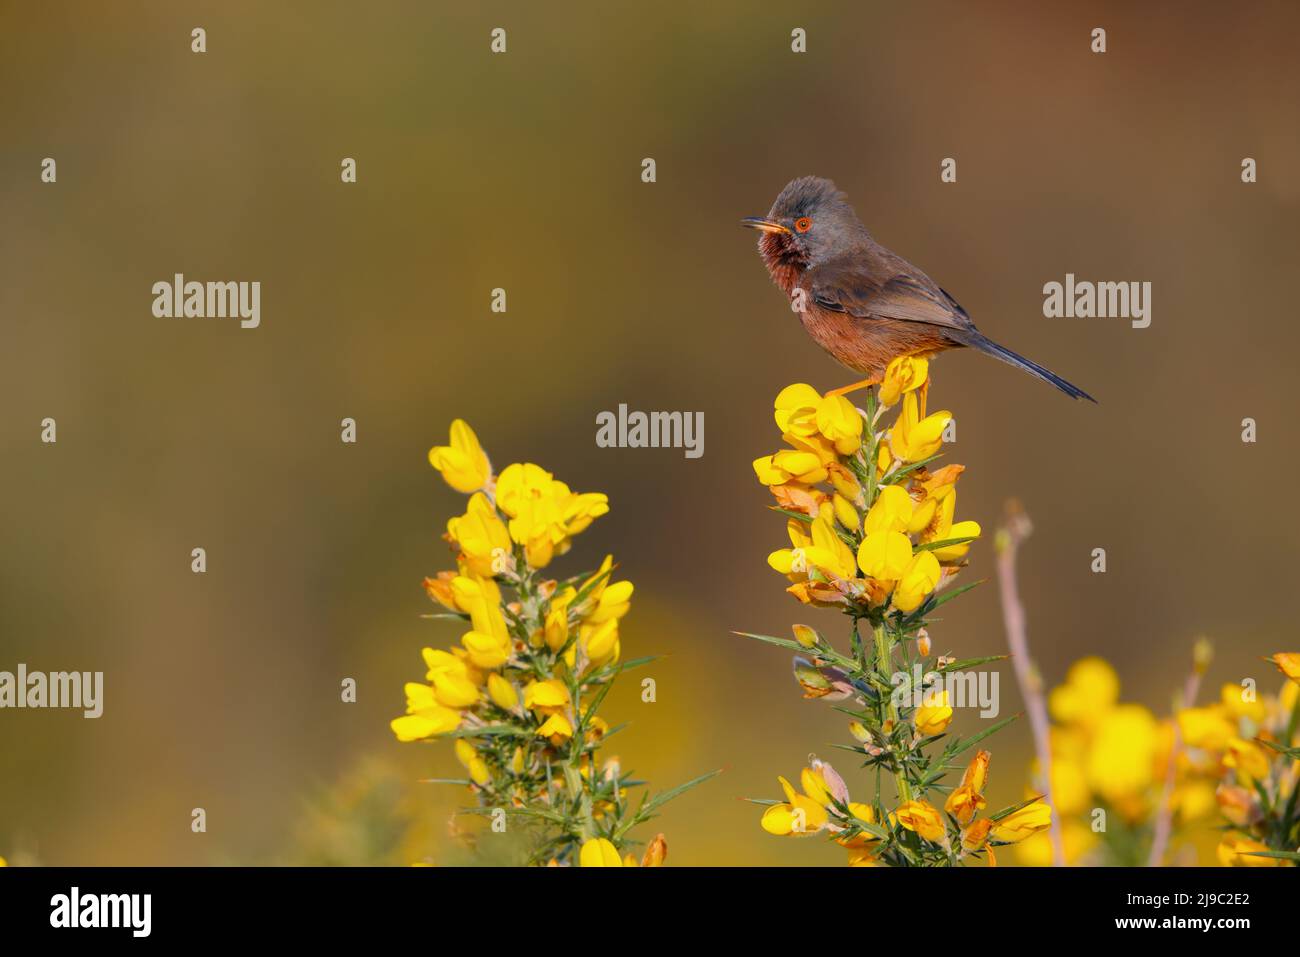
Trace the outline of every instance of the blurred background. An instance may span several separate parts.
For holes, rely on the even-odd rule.
[[[622,764],[663,788],[717,766],[726,773],[670,805],[661,819],[673,864],[842,863],[841,851],[763,834],[751,804],[845,735],[840,715],[798,696],[786,653],[731,636],[732,629],[786,635],[797,620],[843,634],[836,615],[798,607],[764,559],[785,534],[749,464],[778,445],[770,401],[791,381],[831,388],[849,380],[800,329],[736,220],[765,212],[785,181],[804,173],[833,177],[878,239],[941,281],[989,335],[1082,385],[1101,405],[1076,404],[999,362],[955,352],[937,362],[931,405],[956,412],[963,515],[994,529],[1008,496],[1021,499],[1036,525],[1021,562],[1032,649],[1049,685],[1082,655],[1104,655],[1121,673],[1122,697],[1166,714],[1199,633],[1219,652],[1208,684],[1277,676],[1259,657],[1295,644],[1288,569],[1300,543],[1285,479],[1300,465],[1289,389],[1299,337],[1291,294],[1300,222],[1295,5],[942,3],[608,4],[258,3],[201,1],[189,5],[3,4],[0,18],[0,669],[105,671],[105,715],[95,722],[65,711],[0,711],[0,854],[68,865],[450,860],[446,821],[464,795],[415,780],[454,772],[451,748],[397,744],[387,723],[404,709],[402,682],[421,678],[420,647],[456,641],[453,623],[426,621],[422,577],[450,566],[444,520],[464,507],[424,458],[457,415],[471,421],[496,464],[535,460],[581,491],[607,491],[613,505],[556,568],[573,574],[613,551],[638,592],[622,631],[625,655],[657,654],[658,703],[642,704],[630,678],[606,702]],[[261,280],[262,325],[154,318],[151,285],[180,271],[193,280]],[[625,402],[631,409],[704,411],[706,454],[596,448],[595,415]],[[1070,272],[1081,279],[1152,282],[1153,322],[1044,319],[1042,286]],[[1006,649],[993,585],[949,605],[935,645],[965,658]],[[992,806],[1020,799],[1031,749],[1027,724],[993,738]],[[967,580],[993,575],[991,534],[973,548]],[[1009,668],[1003,669],[1003,714],[1021,708]],[[489,30],[508,30],[508,53],[489,54]],[[358,421],[357,445],[338,441],[342,416]],[[357,159],[358,183],[339,183],[341,158]],[[1241,443],[1244,416],[1258,419],[1259,443]],[[57,445],[39,442],[44,417],[58,420]],[[207,548],[208,573],[190,573],[193,547]],[[940,183],[942,158],[957,158],[958,182]],[[45,156],[57,158],[57,185],[38,179]],[[492,288],[507,289],[508,313],[489,311]],[[358,680],[358,702],[340,703],[342,678]],[[190,832],[193,807],[207,809],[208,833]],[[1259,161],[1259,183],[1240,182],[1246,156]],[[207,54],[189,52],[195,26],[207,29]],[[1089,51],[1095,26],[1109,31],[1105,55]],[[808,53],[790,52],[792,28],[807,30]],[[1089,571],[1095,547],[1107,548],[1107,574]],[[642,158],[657,160],[657,183],[640,181]],[[979,718],[959,711],[957,731],[978,730]],[[869,778],[846,763],[850,788]]]

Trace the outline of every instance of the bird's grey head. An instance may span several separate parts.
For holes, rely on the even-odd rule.
[[[784,261],[804,267],[817,264],[869,237],[843,193],[829,179],[808,176],[792,180],[779,194],[766,217],[749,217],[741,224],[764,232],[760,245],[765,257],[779,256]]]

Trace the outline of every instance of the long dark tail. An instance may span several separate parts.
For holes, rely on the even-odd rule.
[[[976,331],[963,338],[964,344],[999,359],[1051,384],[1064,393],[1075,399],[1082,398],[1097,403],[1093,397],[1076,386],[1042,366],[996,343]]]

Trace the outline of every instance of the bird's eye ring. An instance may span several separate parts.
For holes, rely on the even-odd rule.
[[[800,217],[794,224],[796,231],[800,233],[806,233],[811,228],[812,222],[809,217]]]

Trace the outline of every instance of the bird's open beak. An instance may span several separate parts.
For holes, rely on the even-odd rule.
[[[779,223],[757,217],[747,217],[741,220],[741,225],[745,227],[756,229],[766,233],[774,233],[789,234],[790,230]]]

